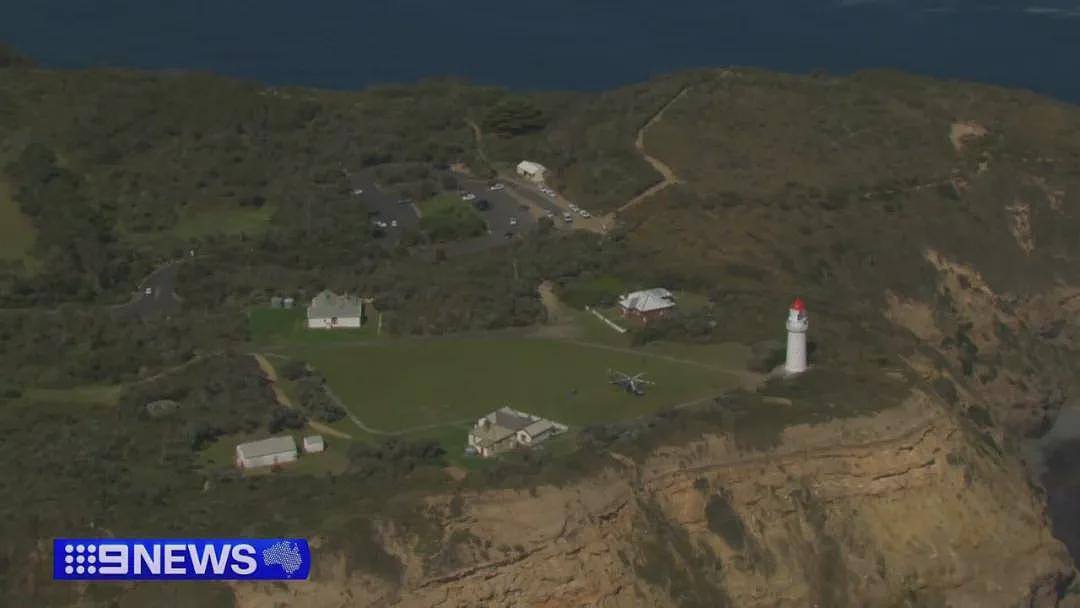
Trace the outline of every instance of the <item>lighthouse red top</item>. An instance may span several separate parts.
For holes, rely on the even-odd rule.
[[[796,311],[804,313],[806,312],[806,307],[803,301],[797,296],[791,305],[789,309]]]

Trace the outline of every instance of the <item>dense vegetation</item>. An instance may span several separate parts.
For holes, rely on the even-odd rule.
[[[307,419],[333,423],[345,413],[325,395],[320,378],[298,362],[280,368],[297,395],[297,408],[276,407],[273,392],[250,356],[229,349],[248,340],[243,311],[282,294],[303,301],[325,288],[374,297],[388,333],[438,334],[529,325],[544,317],[536,286],[546,279],[571,306],[607,305],[624,289],[659,285],[700,295],[707,303],[636,332],[638,341],[738,342],[753,345],[755,370],[773,368],[782,346],[771,342],[794,291],[806,298],[813,313],[815,370],[791,383],[769,383],[762,393],[799,404],[764,403],[762,394],[738,391],[703,406],[583,429],[571,456],[518,454],[468,478],[472,487],[517,486],[574,478],[606,464],[609,449],[635,458],[709,430],[731,433],[745,449],[771,449],[788,425],[866,414],[895,403],[916,378],[887,378],[899,355],[919,353],[973,383],[1005,366],[1058,372],[1070,364],[1041,328],[996,329],[1008,352],[981,352],[971,336],[972,321],[951,308],[925,255],[931,248],[976,267],[995,290],[1023,292],[1077,279],[1080,111],[1018,92],[874,72],[844,79],[786,77],[750,71],[685,73],[599,95],[519,94],[443,81],[346,93],[273,88],[201,75],[104,70],[45,72],[0,47],[0,180],[36,231],[31,260],[0,265],[0,434],[0,492],[11,499],[0,504],[0,599],[16,605],[58,605],[73,598],[74,589],[32,584],[49,576],[37,542],[53,534],[322,534],[345,551],[350,565],[396,581],[402,565],[378,543],[371,519],[417,513],[416,492],[445,487],[443,449],[433,441],[357,443],[341,476],[241,477],[210,457],[223,434],[298,429]],[[368,213],[351,195],[346,172],[368,169],[401,195],[421,201],[457,185],[434,174],[429,167],[457,162],[484,174],[528,157],[554,169],[553,184],[587,208],[612,210],[660,179],[633,147],[638,128],[685,89],[645,139],[684,181],[619,217],[621,225],[607,235],[547,233],[491,251],[431,261],[408,246],[469,236],[480,228],[469,213],[436,209],[402,247],[390,251],[371,235]],[[686,547],[686,539],[646,507],[642,575],[704,603],[726,593],[686,568],[720,567]],[[153,266],[191,247],[200,253],[179,268],[183,310],[169,318],[137,319],[113,315],[101,305],[118,300]],[[887,291],[930,302],[948,359],[889,323],[883,314]],[[705,517],[716,533],[738,546],[743,531],[732,509],[716,494]],[[1026,200],[1037,248],[1023,250],[1008,207]],[[957,150],[949,141],[951,124],[976,120],[990,132]],[[999,413],[966,406],[969,420],[984,433]],[[86,386],[119,390],[119,399],[78,400]],[[102,604],[124,596],[120,587],[96,586],[91,592]],[[799,505],[821,535],[819,507],[806,498]],[[838,557],[829,555],[820,578],[834,581]],[[433,524],[418,516],[405,526],[427,531]],[[467,118],[481,130],[480,148]]]

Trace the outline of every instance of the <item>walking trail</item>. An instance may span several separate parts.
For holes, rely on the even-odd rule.
[[[644,140],[647,130],[662,119],[665,112],[688,92],[689,87],[684,87],[670,100],[644,125],[638,131],[635,143],[635,147],[647,162],[662,176],[662,180],[644,191],[617,209],[621,213],[639,204],[643,201],[667,187],[681,182],[672,169],[663,161],[648,154],[645,149]]]

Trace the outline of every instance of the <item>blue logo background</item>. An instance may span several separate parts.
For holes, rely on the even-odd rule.
[[[58,538],[53,541],[53,578],[57,580],[305,580],[310,574],[310,550],[306,540],[289,538],[261,539],[243,538],[227,539],[153,538],[146,539],[78,538]]]

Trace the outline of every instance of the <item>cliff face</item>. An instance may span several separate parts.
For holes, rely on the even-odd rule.
[[[341,555],[320,555],[311,582],[283,587],[247,584],[234,586],[238,606],[256,608],[284,605],[325,606],[699,606],[880,606],[913,605],[970,606],[1079,606],[1080,598],[1065,592],[1076,574],[1062,545],[1050,535],[1043,504],[1034,494],[1017,462],[926,393],[912,392],[902,406],[868,417],[786,429],[781,444],[770,451],[746,451],[724,436],[707,436],[691,444],[657,450],[640,465],[616,453],[607,472],[573,485],[434,498],[428,510],[441,524],[438,543],[426,543],[392,523],[381,526],[382,544],[402,562],[399,581],[377,578],[349,566]]]

